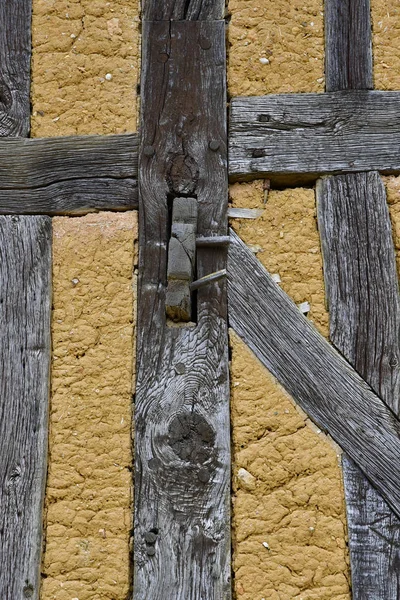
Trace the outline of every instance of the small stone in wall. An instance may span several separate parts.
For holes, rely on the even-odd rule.
[[[238,471],[237,476],[240,484],[242,488],[249,490],[254,490],[256,486],[256,478],[244,468],[240,468]]]

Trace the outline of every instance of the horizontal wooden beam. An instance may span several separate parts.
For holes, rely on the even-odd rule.
[[[82,136],[38,139],[5,138],[0,140],[0,214],[42,214],[55,215],[59,214],[74,215],[99,210],[125,210],[137,208],[138,204],[137,179],[137,156],[138,136],[134,134],[126,135],[94,136]]]
[[[285,94],[256,97],[236,97],[231,100],[229,151],[229,172],[232,179],[270,178],[274,184],[295,184],[314,181],[317,175],[375,170],[384,173],[400,173],[400,92],[389,92],[348,90],[321,94]]]
[[[328,433],[355,462],[396,513],[400,517],[400,423],[394,414],[357,373],[317,331],[273,280],[269,274],[240,239],[232,231],[228,257],[228,300],[229,320],[232,327],[317,425]]]

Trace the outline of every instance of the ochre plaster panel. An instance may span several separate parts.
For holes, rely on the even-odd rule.
[[[400,275],[400,177],[388,176],[390,177],[383,177],[386,189],[390,216],[392,224],[393,238],[395,248],[398,274]]]
[[[373,47],[374,69],[374,85],[376,89],[389,90],[400,90],[400,6],[398,0],[371,0],[371,10],[373,25]]]
[[[49,468],[46,498],[47,527],[43,571],[42,600],[121,600],[127,597],[130,581],[130,535],[132,524],[132,463],[131,440],[132,405],[134,303],[133,270],[137,232],[137,213],[103,213],[77,218],[56,217],[53,221],[53,353],[50,421]]]
[[[237,600],[350,600],[349,591],[343,492],[336,448],[297,410],[290,398],[233,332],[231,332],[232,362],[231,366],[233,443],[234,463],[233,467],[234,503],[233,517],[234,539],[234,583]]]
[[[32,136],[41,137],[82,134],[101,134],[120,133],[136,130],[136,90],[138,75],[138,2],[126,0],[33,0],[33,21],[32,28],[33,46],[32,69]]]
[[[228,7],[231,18],[228,30],[228,81],[229,91],[232,96],[243,95],[257,95],[287,92],[324,92],[324,63],[323,4],[321,0],[230,0]]]
[[[259,180],[249,183],[236,183],[230,187],[231,206],[263,209],[263,214],[255,220],[247,219],[232,219],[232,226],[245,243],[248,244],[268,271],[275,276],[279,276],[282,289],[298,304],[309,303],[310,309],[308,316],[322,334],[328,336],[328,314],[325,308],[325,301],[320,240],[317,228],[316,215],[315,194],[313,189],[298,188],[294,189],[263,191],[263,181]]]

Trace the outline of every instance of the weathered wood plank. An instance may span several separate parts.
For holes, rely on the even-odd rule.
[[[138,208],[137,175],[137,157],[138,135],[125,135],[99,136],[83,136],[41,139],[21,139],[17,138],[0,140],[0,214],[81,214],[95,210],[124,210]]]
[[[397,150],[400,144],[400,92],[360,91],[345,91],[321,94],[286,94],[257,97],[238,97],[231,100],[229,151],[229,171],[232,178],[269,178],[275,183],[288,183],[315,179],[316,174],[330,174],[376,170],[386,173],[400,173],[400,155]]]
[[[230,324],[256,355],[293,397],[301,407],[319,427],[329,433],[362,470],[396,513],[400,516],[400,488],[398,484],[400,473],[400,423],[393,413],[357,373],[314,328],[300,312],[294,303],[279,287],[251,252],[232,231],[228,257],[228,295]]]
[[[216,20],[224,18],[225,8],[225,0],[164,0],[161,2],[158,0],[147,0],[143,3],[142,14],[143,20],[155,21],[172,20],[176,21],[189,20],[193,21]]]
[[[371,30],[370,5],[370,0],[325,0],[324,4],[325,12],[324,18],[325,40],[325,67],[326,91],[331,91],[355,89],[373,89],[373,76]]]
[[[135,499],[134,600],[199,600],[227,600],[231,597],[230,582],[230,484],[229,395],[226,310],[226,285],[223,279],[197,290],[197,323],[184,327],[167,327],[165,308],[167,273],[168,205],[174,198],[195,197],[198,203],[198,235],[202,237],[222,236],[227,234],[226,102],[225,71],[225,22],[145,22],[143,29],[142,114],[142,143],[140,155],[140,239],[138,317],[138,370],[135,417],[136,464],[135,469]],[[226,266],[226,245],[218,249],[203,246],[197,249],[197,278],[222,269]]]
[[[6,599],[39,598],[40,574],[40,562],[42,543],[42,510],[47,467],[47,437],[50,353],[51,349],[50,330],[51,298],[51,221],[49,217],[11,217],[1,216],[0,221],[0,361],[1,367],[0,390],[0,540],[0,597]]]
[[[0,2],[0,137],[9,136],[28,136],[30,128],[30,71],[31,49],[31,0],[9,0]]]
[[[378,172],[330,176],[319,181],[317,187],[318,219],[323,251],[325,284],[330,316],[330,338],[333,344],[392,410],[398,416],[400,412],[400,351],[399,347],[400,309],[398,282],[391,226],[384,186]],[[344,457],[343,464],[352,573],[353,600],[393,600],[399,597],[398,585],[400,558],[400,522],[352,461]]]

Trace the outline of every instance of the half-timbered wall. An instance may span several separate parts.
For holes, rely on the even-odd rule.
[[[53,350],[49,469],[46,502],[45,548],[41,600],[115,600],[127,597],[132,580],[131,554],[132,512],[132,458],[130,436],[134,367],[132,360],[135,339],[133,305],[135,294],[133,267],[137,230],[136,213],[108,214],[53,219]],[[238,338],[231,333],[233,468],[233,558],[234,588],[237,600],[348,600],[350,596],[344,498],[338,448],[314,426]],[[31,125],[33,137],[133,132],[137,130],[137,91],[139,64],[139,12],[137,4],[128,0],[33,0],[32,118]],[[231,96],[291,92],[324,92],[323,4],[321,0],[230,0],[228,8],[228,83]],[[257,219],[231,219],[232,227],[325,336],[328,331],[319,236],[316,226],[315,196],[312,188],[269,190],[267,180],[235,184],[230,187],[231,207],[262,210]],[[400,89],[400,11],[395,0],[372,0],[375,89]],[[400,177],[385,177],[398,260],[400,255]]]

